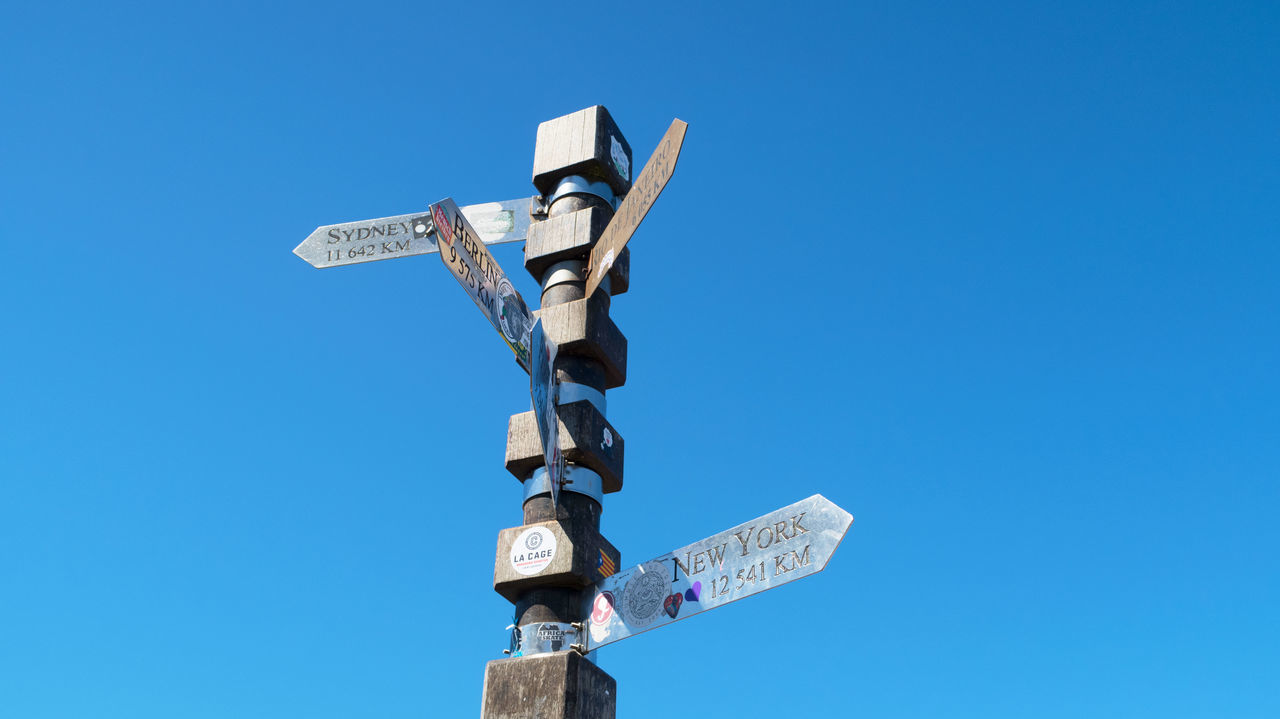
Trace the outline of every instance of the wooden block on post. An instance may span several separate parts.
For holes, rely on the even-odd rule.
[[[603,180],[609,184],[616,196],[621,197],[629,190],[633,173],[631,148],[606,109],[598,105],[539,124],[537,132],[532,183],[544,196],[553,191],[558,180],[571,175],[581,175],[593,180]]]
[[[534,223],[530,226],[525,251],[525,269],[541,283],[546,272],[555,263],[570,260],[587,261],[591,248],[608,224],[612,216],[607,210],[591,207]],[[609,271],[611,296],[621,294],[627,290],[629,282],[629,249],[625,249]]]
[[[535,317],[540,317],[547,337],[558,345],[558,354],[590,357],[604,366],[606,383],[605,390],[622,386],[626,380],[626,362],[627,340],[609,316],[607,308],[604,304],[587,299],[582,299],[551,306],[534,312]]]
[[[531,588],[560,587],[583,589],[612,574],[620,564],[620,552],[588,522],[562,521],[548,521],[503,530],[499,533],[494,573],[494,590],[514,604],[521,593]]]
[[[589,400],[583,400],[557,406],[561,452],[567,461],[587,468],[600,475],[605,494],[620,491],[623,483],[624,440]],[[505,463],[506,469],[522,482],[544,463],[543,451],[534,412],[512,415],[509,421]]]
[[[614,719],[616,715],[616,680],[596,665],[574,651],[563,651],[532,656],[489,661],[485,671],[481,719]]]

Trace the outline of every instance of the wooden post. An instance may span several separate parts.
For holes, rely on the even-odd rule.
[[[494,580],[494,589],[515,604],[515,624],[523,630],[520,656],[492,661],[486,667],[481,719],[614,719],[616,706],[616,681],[572,646],[584,620],[582,591],[621,565],[620,553],[600,534],[603,495],[622,489],[624,440],[605,417],[604,393],[625,383],[626,339],[608,317],[610,296],[625,291],[629,280],[629,252],[616,259],[606,280],[592,297],[584,297],[588,256],[632,182],[630,147],[605,108],[596,106],[542,123],[538,129],[532,181],[546,202],[546,218],[530,226],[524,266],[542,284],[540,317],[546,334],[560,347],[554,365],[563,392],[559,413],[561,450],[569,464],[570,484],[559,492],[559,505],[554,507],[549,493],[527,484],[521,525],[499,533]],[[543,460],[533,413],[522,413],[510,419],[505,467],[522,482],[532,483]]]

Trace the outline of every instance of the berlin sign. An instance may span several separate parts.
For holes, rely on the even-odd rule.
[[[484,245],[478,241],[479,235],[451,198],[430,206],[430,215],[413,218],[409,223],[413,239],[420,239],[431,233],[438,235],[441,259],[514,353],[521,366],[530,370],[530,332],[534,320],[523,299]]]
[[[592,295],[658,197],[673,174],[687,128],[687,123],[675,118],[644,167],[591,251],[586,292],[587,298]]]
[[[605,578],[584,593],[584,613],[587,617],[586,652],[638,634],[816,573],[823,570],[853,522],[854,517],[819,494]]]
[[[292,251],[317,269],[438,252],[437,235],[433,226],[428,225],[425,233],[414,233],[410,223],[425,216],[421,211],[417,213],[319,227]],[[464,206],[460,210],[477,231],[481,241],[488,245],[522,241],[526,239],[531,217],[532,200],[528,197],[511,200]]]

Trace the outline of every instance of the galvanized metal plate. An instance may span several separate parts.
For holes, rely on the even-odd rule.
[[[569,650],[580,641],[578,629],[572,623],[543,622],[518,626],[514,629],[512,657],[529,656]]]
[[[584,593],[587,620],[586,645],[588,652],[638,634],[727,604],[762,591],[812,575],[824,569],[854,520],[851,515],[819,494],[608,577]]]
[[[433,253],[438,251],[435,227],[429,224],[415,232],[411,222],[428,215],[424,212],[386,217],[319,227],[292,251],[317,269]],[[531,197],[463,206],[461,211],[475,229],[482,242],[488,245],[522,241],[527,238],[533,204]]]
[[[673,174],[687,128],[687,123],[675,118],[661,141],[620,205],[591,252],[586,290],[587,298],[593,294],[641,222],[647,214]]]
[[[430,215],[409,221],[415,237],[430,230],[427,225],[433,225],[440,247],[440,255],[443,262],[511,349],[522,367],[528,371],[530,367],[530,333],[533,323],[533,318],[523,299],[483,243],[478,241],[478,233],[450,198],[430,206]]]

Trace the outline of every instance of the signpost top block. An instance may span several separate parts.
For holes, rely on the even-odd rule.
[[[632,187],[632,157],[631,148],[604,106],[598,105],[541,123],[538,127],[532,180],[537,190],[545,196],[551,193],[559,180],[571,175],[579,175],[607,182],[618,197],[624,194]]]

